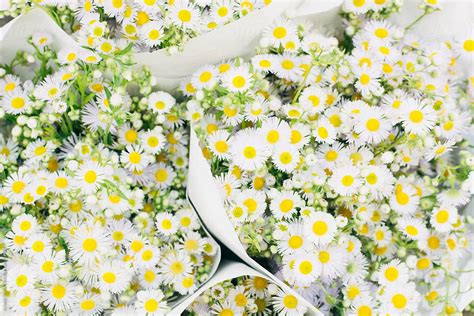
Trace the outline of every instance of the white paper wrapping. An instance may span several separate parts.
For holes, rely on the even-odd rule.
[[[338,24],[337,12],[342,0],[274,0],[271,4],[264,8],[253,12],[249,15],[192,39],[184,45],[184,51],[171,55],[164,49],[148,53],[138,53],[136,59],[139,65],[148,65],[156,77],[158,84],[162,89],[170,91],[178,87],[180,82],[192,74],[201,66],[208,64],[213,64],[237,57],[249,57],[253,52],[261,37],[263,30],[277,18],[283,16],[286,12],[300,19],[307,19],[317,26],[333,29]]]
[[[241,243],[226,213],[221,195],[214,180],[210,167],[203,155],[197,136],[192,129],[190,137],[190,149],[189,164],[188,187],[188,196],[199,215],[209,231],[240,258],[251,267],[258,271],[286,291],[294,295],[307,306],[309,315],[322,315],[318,310],[287,285],[251,258],[249,257]]]
[[[57,49],[65,47],[71,47],[79,51],[84,51],[72,37],[59,27],[53,19],[41,8],[34,8],[26,14],[17,17],[9,22],[0,29],[0,63],[10,62],[13,58],[18,50],[25,50],[29,52],[34,52],[33,48],[29,45],[27,41],[29,37],[38,32],[47,33],[52,36],[52,46]]]
[[[425,40],[431,40],[439,42],[457,40],[461,40],[474,37],[474,0],[446,0],[440,2],[442,10],[434,12],[426,16],[412,27],[409,31]],[[415,0],[405,0],[400,12],[392,16],[390,19],[393,23],[402,27],[406,27],[424,12],[417,7],[421,1]],[[468,71],[474,72],[474,60],[466,57],[459,60],[460,65],[466,74]]]

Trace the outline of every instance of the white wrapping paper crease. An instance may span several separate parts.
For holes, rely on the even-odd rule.
[[[171,90],[177,87],[181,81],[192,74],[198,68],[206,64],[213,64],[237,57],[247,57],[254,52],[255,47],[261,37],[262,31],[277,18],[287,12],[291,12],[294,16],[310,20],[318,26],[335,24],[337,20],[337,12],[342,0],[274,0],[269,6],[254,12],[236,21],[192,39],[185,45],[183,51],[169,56],[166,50],[161,50],[149,53],[137,53],[137,64],[148,65],[157,78],[159,85],[166,90]]]
[[[53,19],[42,9],[38,8],[34,8],[26,14],[17,17],[9,22],[0,29],[0,63],[5,63],[10,61],[15,56],[17,51],[22,50],[33,52],[33,48],[27,42],[28,38],[35,33],[41,32],[50,34],[52,37],[52,44],[53,48],[72,47],[80,51],[86,51],[85,49],[81,48],[73,38],[59,27]]]
[[[287,285],[251,258],[247,254],[234,229],[230,221],[224,208],[222,198],[216,185],[209,165],[202,153],[198,138],[193,130],[191,130],[190,141],[189,171],[188,178],[188,196],[199,215],[209,231],[240,258],[251,267],[263,274],[269,279],[286,291],[294,295],[307,306],[309,315],[322,315],[318,310]]]
[[[253,277],[256,276],[264,278],[270,281],[267,276],[248,266],[242,263],[227,260],[223,260],[218,270],[215,274],[214,277],[201,287],[194,293],[188,297],[180,304],[175,307],[168,315],[173,316],[181,315],[191,303],[205,291],[213,286],[218,284],[224,281],[229,280],[243,276],[249,276]]]
[[[426,16],[413,27],[410,31],[417,35],[423,39],[441,42],[442,41],[460,40],[473,37],[474,33],[474,0],[448,0],[441,2],[442,9]],[[417,6],[421,2],[416,0],[405,0],[400,12],[392,16],[390,19],[394,24],[405,27],[411,23],[423,13]],[[458,62],[465,73],[474,72],[474,58],[462,57]]]

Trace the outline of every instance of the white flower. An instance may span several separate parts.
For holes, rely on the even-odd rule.
[[[253,129],[245,129],[236,134],[233,138],[230,150],[234,163],[241,168],[245,170],[255,170],[263,166],[269,154],[269,149],[262,138],[262,136]]]
[[[430,218],[430,224],[434,227],[436,231],[444,233],[451,231],[453,229],[453,225],[458,221],[458,216],[457,209],[450,205],[441,205],[433,209],[432,214]]]
[[[339,194],[345,196],[351,195],[356,193],[362,182],[359,176],[359,169],[355,167],[351,166],[345,166],[336,169],[331,177],[328,182],[334,191]]]
[[[429,105],[424,105],[418,100],[411,99],[407,101],[407,105],[404,109],[402,116],[403,127],[409,132],[413,133],[417,135],[422,135],[427,133],[434,126],[435,122],[435,113]]]
[[[138,313],[142,313],[148,315],[164,315],[168,311],[168,307],[167,303],[163,294],[160,290],[142,290],[137,293],[137,300],[135,303],[135,307]]]
[[[272,160],[275,166],[280,170],[288,173],[293,171],[297,166],[300,162],[300,154],[298,150],[294,146],[287,144],[289,145],[282,145],[277,147],[274,152],[272,156]]]
[[[177,251],[164,256],[159,269],[161,276],[166,284],[172,284],[176,283],[183,277],[189,277],[192,272],[192,267],[189,255],[181,251]]]
[[[330,243],[333,239],[336,233],[337,227],[336,221],[331,214],[319,211],[314,213],[308,218],[304,222],[305,235],[317,245],[324,245]]]
[[[297,212],[297,208],[303,208],[304,202],[298,194],[292,191],[283,191],[274,193],[271,198],[270,209],[275,217],[275,218],[279,219],[286,218],[284,219],[291,218]]]
[[[388,263],[381,266],[377,274],[378,276],[378,282],[383,285],[392,286],[395,284],[403,284],[408,281],[409,273],[408,269],[405,264],[398,259],[394,259]]]
[[[288,316],[293,316],[302,315],[306,312],[307,308],[303,304],[295,295],[287,293],[280,289],[272,299],[272,303],[279,315]]]
[[[230,159],[230,153],[229,151],[231,147],[231,142],[232,138],[229,139],[230,134],[223,130],[218,130],[209,135],[207,139],[208,146],[211,151],[215,155],[220,159]]]
[[[183,0],[178,0],[171,6],[169,12],[169,16],[168,16],[172,23],[184,29],[185,30],[189,29],[193,30],[198,28],[201,21],[200,12],[193,3]]]
[[[71,283],[64,282],[55,282],[51,284],[45,286],[41,291],[41,296],[45,306],[46,306],[52,310],[57,312],[70,310],[73,305],[77,303],[78,299],[76,292],[77,284],[73,282]]]
[[[391,125],[383,116],[383,111],[376,108],[371,108],[365,110],[356,118],[354,127],[357,134],[358,133],[362,141],[369,143],[378,143],[384,140],[388,137]]]
[[[169,112],[172,107],[176,104],[176,101],[173,96],[172,96],[168,93],[161,91],[157,91],[159,92],[152,92],[148,97],[148,106],[152,111],[157,113],[160,114],[165,114]]]
[[[23,113],[27,111],[31,105],[26,93],[19,89],[15,89],[3,96],[2,100],[0,100],[0,107],[4,109],[6,113],[17,115]]]
[[[161,234],[165,235],[165,236],[174,234],[177,230],[178,228],[178,224],[176,223],[176,219],[172,214],[165,212],[156,215],[156,221],[155,223],[158,230]]]
[[[124,262],[117,260],[112,261],[106,261],[102,262],[99,266],[98,277],[98,287],[101,291],[113,293],[121,293],[127,288],[132,276],[129,270]]]
[[[247,65],[236,67],[224,73],[221,78],[222,84],[223,86],[233,92],[243,92],[249,89],[251,85],[252,78]]]

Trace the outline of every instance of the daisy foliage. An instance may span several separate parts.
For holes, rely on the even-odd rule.
[[[36,53],[19,52],[10,63],[1,66],[0,91],[0,227],[3,279],[1,289],[9,311],[23,315],[77,313],[84,315],[96,315],[104,312],[161,315],[169,310],[175,300],[193,291],[210,276],[218,246],[203,230],[197,216],[187,202],[186,193],[188,127],[181,118],[184,111],[177,106],[174,97],[155,88],[155,79],[147,69],[132,68],[131,45],[112,54],[101,54],[88,50],[78,52],[65,47],[55,51],[48,45],[52,38],[47,34],[34,34],[29,41]],[[26,79],[18,74],[24,69],[30,76]]]
[[[403,315],[425,311],[429,314],[456,312],[460,264],[468,254],[467,230],[470,219],[462,213],[473,192],[474,160],[465,136],[472,132],[473,86],[455,61],[465,52],[459,42],[435,43],[419,39],[406,28],[392,24],[385,18],[398,7],[391,1],[379,8],[374,4],[366,10],[355,9],[360,4],[385,1],[346,1],[343,16],[348,28],[353,18],[360,19],[358,27],[346,32],[340,41],[315,30],[307,23],[299,24],[287,19],[276,20],[264,33],[255,56],[249,60],[237,59],[200,68],[180,87],[184,94],[192,98],[187,103],[188,115],[200,140],[204,157],[208,159],[228,216],[248,254],[296,290],[311,303],[327,313],[368,315],[375,314]]]

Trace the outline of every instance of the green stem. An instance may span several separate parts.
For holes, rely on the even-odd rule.
[[[417,18],[411,23],[407,26],[405,27],[405,31],[409,30],[410,29],[426,16],[430,13],[426,10],[425,9],[424,13]]]

